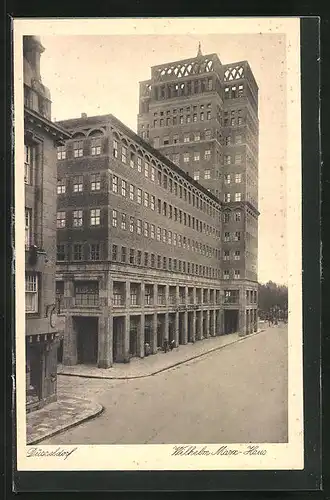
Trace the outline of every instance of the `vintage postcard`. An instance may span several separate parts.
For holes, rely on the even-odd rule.
[[[17,471],[135,470],[300,470],[304,468],[303,388],[302,365],[302,273],[300,65],[300,18],[129,18],[123,19],[14,19],[14,47],[16,354]]]

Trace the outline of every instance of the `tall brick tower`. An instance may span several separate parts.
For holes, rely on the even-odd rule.
[[[258,87],[250,67],[246,60],[223,65],[216,54],[203,55],[199,44],[197,55],[193,58],[158,65],[151,68],[151,78],[140,83],[140,96],[138,120],[138,134],[220,199],[223,207],[222,244],[223,279],[240,283],[240,305],[247,324],[251,322],[246,309],[250,303],[256,303],[258,234]],[[254,290],[247,289],[254,282]],[[240,320],[241,329],[245,327]]]

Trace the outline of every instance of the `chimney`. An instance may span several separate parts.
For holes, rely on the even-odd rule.
[[[87,114],[85,113],[81,113],[81,118],[87,118]]]

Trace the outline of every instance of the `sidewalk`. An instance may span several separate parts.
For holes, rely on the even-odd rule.
[[[185,345],[181,345],[166,354],[162,351],[144,358],[132,357],[130,363],[116,363],[110,368],[106,369],[102,369],[95,366],[81,365],[66,366],[62,365],[58,365],[58,375],[64,375],[90,378],[109,379],[133,379],[151,376],[191,360],[202,356],[231,344],[247,339],[259,333],[264,330],[259,331],[243,337],[239,337],[237,333],[209,338],[198,341],[193,344],[191,343]]]
[[[57,401],[49,404],[43,408],[27,414],[27,444],[29,445],[38,443],[44,439],[52,436],[62,431],[79,424],[96,416],[103,411],[103,407],[98,403],[87,400],[66,394],[60,394]]]

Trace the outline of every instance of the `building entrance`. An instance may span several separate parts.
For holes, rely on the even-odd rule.
[[[237,310],[224,310],[224,334],[228,334],[238,332],[239,330],[239,311]]]
[[[78,364],[97,364],[98,354],[98,318],[90,317],[73,317],[73,321],[75,322],[75,329],[77,333],[77,360]]]

